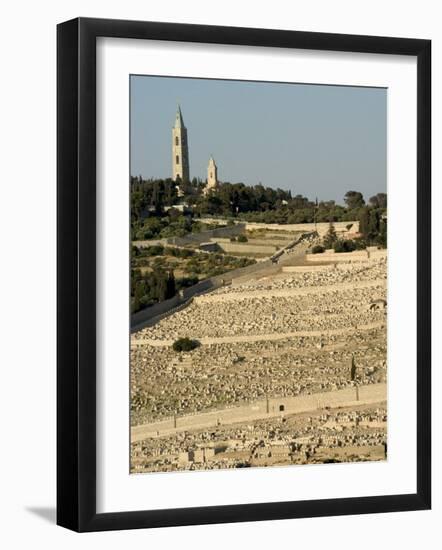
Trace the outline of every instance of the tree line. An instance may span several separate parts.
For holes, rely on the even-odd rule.
[[[177,290],[174,274],[172,270],[166,271],[159,267],[150,272],[144,273],[138,269],[131,269],[131,313],[135,313],[144,308],[175,296]]]
[[[164,207],[176,205],[181,201],[189,206],[189,215],[193,217],[206,216],[217,216],[255,222],[289,224],[301,223],[351,221],[363,219],[364,225],[368,210],[378,210],[380,215],[385,214],[387,206],[387,193],[379,193],[369,198],[367,204],[361,192],[350,190],[344,195],[344,206],[332,201],[313,201],[299,194],[293,197],[290,191],[285,191],[279,188],[275,189],[261,185],[248,186],[243,183],[223,182],[207,196],[202,193],[204,182],[195,178],[185,185],[180,183],[180,189],[185,195],[178,197],[177,183],[171,179],[144,180],[140,177],[131,177],[131,219],[134,224],[141,218],[164,215]],[[173,222],[181,224],[182,229],[188,229],[185,219],[180,219],[178,215]]]
[[[218,253],[199,253],[191,249],[185,249],[160,245],[153,245],[143,248],[132,246],[131,255],[131,312],[135,313],[154,304],[173,297],[181,290],[197,284],[200,280],[253,264],[255,260],[244,257],[235,257]],[[176,277],[174,271],[176,267],[183,276]],[[180,260],[175,263],[175,258]],[[172,263],[169,258],[173,258]]]

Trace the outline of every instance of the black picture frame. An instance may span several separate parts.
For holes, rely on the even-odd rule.
[[[57,119],[58,240],[57,245],[57,329],[57,524],[78,532],[281,519],[430,509],[431,503],[431,341],[430,279],[431,275],[431,141],[431,44],[429,40],[212,26],[82,18],[58,24],[57,33]],[[415,56],[417,60],[417,320],[417,451],[417,493],[366,497],[201,507],[110,513],[96,513],[96,253],[96,37],[108,37],[286,48]]]

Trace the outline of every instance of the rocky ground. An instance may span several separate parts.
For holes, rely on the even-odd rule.
[[[133,335],[131,355],[131,423],[135,425],[151,422],[176,414],[181,415],[242,404],[268,396],[292,396],[335,390],[357,384],[361,385],[386,382],[386,289],[387,265],[384,258],[353,264],[344,264],[333,270],[290,273],[223,288],[195,299],[188,307]],[[182,336],[201,340],[202,346],[188,353],[175,353],[169,343]],[[352,381],[351,369],[352,361],[356,368]]]
[[[354,462],[378,460],[385,460],[387,451],[386,425],[387,415],[385,404],[375,407],[360,407],[352,409],[337,410],[288,416],[275,421],[264,420],[251,423],[182,433],[174,436],[146,440],[132,446],[132,472],[137,473],[152,471],[203,470],[225,468],[342,462]]]

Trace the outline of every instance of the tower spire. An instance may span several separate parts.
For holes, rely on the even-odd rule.
[[[204,194],[209,194],[211,190],[215,190],[217,188],[218,184],[217,166],[213,157],[213,155],[211,155],[209,160],[208,167],[207,185],[204,189]]]
[[[181,183],[185,183],[189,181],[189,158],[187,136],[187,130],[184,123],[180,106],[178,103],[174,126],[172,130],[172,177],[174,181],[178,181]]]
[[[175,128],[185,128],[185,124],[184,123],[182,114],[181,109],[179,104],[178,103],[175,121]]]

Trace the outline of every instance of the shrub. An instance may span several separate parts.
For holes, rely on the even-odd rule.
[[[171,247],[167,247],[165,250],[166,254],[168,254],[175,257],[182,258],[189,258],[195,255],[195,250],[177,248]]]
[[[340,240],[335,243],[334,242],[333,248],[336,254],[337,253],[346,252],[343,242],[343,241]]]
[[[245,235],[242,234],[237,237],[237,241],[240,242],[245,243],[243,242],[248,242],[248,239],[246,235]]]
[[[181,289],[189,287],[194,285],[198,283],[199,279],[196,275],[192,275],[194,276],[182,277],[176,280],[176,285],[178,289]]]
[[[365,250],[367,246],[367,244],[364,239],[358,238],[359,239],[355,239],[352,241],[355,246],[356,250]]]
[[[237,237],[234,236],[230,237],[230,242],[236,242],[236,238]]]
[[[185,338],[180,338],[174,342],[172,346],[173,350],[177,352],[190,351],[200,346],[200,342],[197,340],[193,340],[187,337],[183,337]]]
[[[320,245],[314,245],[312,249],[312,254],[314,254],[323,253],[325,250],[324,246]]]
[[[158,256],[163,255],[164,251],[164,247],[161,245],[152,245],[148,247],[143,249],[143,255],[148,257],[153,256]]]
[[[351,240],[340,240],[336,241],[333,247],[336,253],[351,252],[355,250],[356,250],[356,246],[354,242]]]

